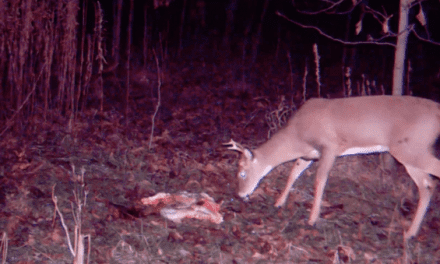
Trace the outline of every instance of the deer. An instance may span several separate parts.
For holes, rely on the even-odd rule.
[[[332,99],[326,99],[316,98],[306,101],[288,121],[286,125],[275,133],[270,139],[254,150],[247,149],[231,139],[228,143],[223,143],[230,149],[242,153],[238,165],[238,195],[246,200],[254,191],[262,179],[273,169],[279,165],[289,161],[294,161],[294,165],[288,178],[286,186],[276,201],[275,206],[280,207],[284,205],[293,184],[298,178],[314,161],[318,161],[314,188],[315,193],[308,224],[313,226],[318,219],[324,191],[329,172],[338,156],[388,152],[405,167],[406,171],[418,187],[419,197],[418,205],[411,225],[403,234],[404,242],[417,235],[435,189],[435,183],[431,175],[440,178],[440,104],[428,99],[410,96],[399,96],[379,95]]]

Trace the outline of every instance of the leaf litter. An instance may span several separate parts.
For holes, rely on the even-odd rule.
[[[124,117],[118,110],[109,108],[102,113],[92,110],[81,111],[70,130],[65,125],[69,121],[55,112],[50,112],[50,120],[43,120],[40,112],[22,133],[6,132],[0,142],[0,225],[8,240],[7,263],[71,263],[73,258],[69,252],[64,231],[51,199],[54,184],[59,207],[71,231],[75,225],[72,209],[76,198],[73,192],[78,185],[74,175],[84,168],[85,188],[88,192],[86,205],[82,211],[82,233],[90,235],[90,263],[281,263],[403,263],[404,257],[426,263],[434,263],[440,259],[439,223],[440,213],[436,209],[440,195],[435,193],[418,236],[408,245],[403,245],[402,232],[412,219],[417,201],[417,193],[414,185],[399,164],[391,171],[382,168],[379,154],[339,158],[331,172],[325,192],[321,217],[315,227],[308,226],[307,221],[313,199],[315,164],[296,183],[289,196],[285,207],[279,209],[272,206],[284,185],[292,163],[282,165],[267,176],[247,203],[236,195],[237,188],[235,178],[239,155],[223,148],[222,144],[232,138],[249,146],[257,146],[266,140],[270,127],[265,117],[279,107],[282,96],[275,94],[268,95],[253,85],[253,78],[266,78],[278,86],[288,73],[262,73],[245,81],[234,81],[231,71],[217,65],[213,83],[199,84],[198,75],[189,70],[184,71],[185,77],[168,74],[164,84],[163,102],[157,118],[152,148],[148,148],[151,119],[155,101],[147,97],[133,103],[129,117]],[[218,212],[224,219],[219,224],[199,219],[183,219],[178,223],[165,219],[157,208],[142,204],[141,200],[161,193],[178,194],[184,192],[209,195],[219,207]],[[72,172],[72,164],[78,171]],[[256,98],[249,94],[260,94]]]

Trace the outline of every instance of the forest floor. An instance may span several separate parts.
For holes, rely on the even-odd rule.
[[[124,98],[122,74],[106,74],[104,84],[107,99],[103,113],[95,109],[81,111],[73,123],[52,110],[44,121],[42,111],[36,106],[35,115],[24,128],[7,131],[0,140],[0,229],[3,233],[1,251],[2,263],[72,263],[73,259],[62,223],[55,207],[55,199],[73,243],[75,226],[81,227],[78,233],[84,235],[85,259],[89,253],[91,263],[438,263],[440,259],[440,210],[440,193],[435,193],[418,235],[406,245],[403,241],[403,232],[409,225],[414,215],[418,197],[417,189],[401,165],[385,166],[383,160],[385,154],[342,157],[337,159],[326,186],[320,218],[314,227],[307,224],[314,193],[315,162],[294,185],[283,208],[275,208],[274,203],[284,187],[292,162],[276,167],[265,179],[246,203],[237,196],[236,170],[239,154],[226,149],[222,144],[232,139],[252,148],[266,141],[270,130],[275,131],[300,103],[296,92],[282,97],[291,87],[288,72],[281,72],[262,66],[245,78],[240,77],[239,65],[199,61],[181,65],[169,63],[161,78],[161,105],[155,120],[153,137],[151,137],[152,118],[157,102],[157,80],[155,68],[139,70],[134,74],[129,117],[124,117],[122,108],[115,107],[117,98]],[[164,218],[160,212],[162,207],[143,205],[142,199],[161,193],[177,194],[184,191],[195,194],[206,193],[220,206],[219,212],[224,219],[221,223],[189,218],[177,223]],[[301,76],[291,82],[300,90]],[[77,202],[82,204],[80,213]]]

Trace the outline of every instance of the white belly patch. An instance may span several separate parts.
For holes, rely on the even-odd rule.
[[[359,154],[367,154],[381,152],[385,152],[389,151],[389,148],[385,146],[379,145],[374,145],[376,146],[357,147],[350,148],[345,150],[340,156],[352,155]]]

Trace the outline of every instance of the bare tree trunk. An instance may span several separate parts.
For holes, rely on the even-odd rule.
[[[98,79],[100,107],[100,111],[102,114],[103,110],[104,92],[104,91],[102,75],[103,69],[104,60],[103,39],[102,35],[103,27],[103,12],[99,1],[97,1],[95,5],[95,28],[94,32],[97,40],[96,45],[97,58],[96,58],[98,65]]]
[[[66,64],[66,69],[67,69],[65,78],[67,82],[68,93],[66,95],[66,114],[70,109],[70,122],[73,121],[74,116],[75,83],[76,66],[77,36],[77,21],[79,6],[79,0],[75,0],[73,1],[69,1],[66,6],[67,12],[67,19],[65,28],[66,32],[66,48],[65,46],[66,58],[65,62]],[[72,127],[70,125],[69,129]]]
[[[125,111],[126,125],[128,125],[129,102],[130,86],[130,67],[131,47],[132,28],[133,20],[134,4],[134,0],[130,0],[130,9],[128,25],[127,32],[127,41],[126,56],[127,54],[126,63],[126,90],[125,107]]]
[[[88,1],[84,0],[82,4],[83,4],[82,9],[82,14],[81,31],[81,35],[80,40],[81,38],[80,47],[80,52],[79,73],[79,77],[78,79],[76,100],[75,109],[75,113],[77,113],[79,109],[79,104],[81,97],[81,91],[82,93],[84,87],[83,78],[84,56],[85,41],[86,23],[87,20],[86,17],[88,6]],[[76,116],[75,114],[75,118],[76,120]]]
[[[342,89],[343,97],[346,97],[347,93],[347,91],[345,81],[345,77],[346,67],[350,67],[350,63],[349,63],[347,58],[349,52],[352,53],[352,47],[348,47],[347,45],[343,45],[342,61],[341,70],[341,75]],[[344,40],[347,41],[349,40],[350,25],[352,21],[352,15],[350,12],[348,15],[345,31],[345,35]]]
[[[403,93],[404,65],[405,57],[406,55],[407,41],[409,33],[408,26],[408,19],[409,11],[411,3],[416,0],[400,0],[399,13],[399,19],[398,34],[395,52],[395,59],[393,73],[393,80],[392,95],[402,95]]]
[[[49,109],[49,103],[50,93],[49,95],[50,87],[50,79],[52,75],[51,66],[53,62],[54,53],[55,45],[54,43],[55,39],[54,34],[55,36],[55,30],[53,26],[51,27],[47,27],[46,32],[43,34],[44,42],[43,60],[46,66],[44,74],[44,84],[43,82],[44,92],[44,120],[46,121],[48,109]],[[49,23],[53,25],[55,15],[53,11],[49,15]]]
[[[143,66],[146,67],[148,58],[148,38],[149,40],[148,31],[148,23],[147,17],[148,19],[147,8],[147,4],[145,4],[144,7],[144,23],[143,42]]]
[[[185,21],[185,17],[187,2],[187,0],[185,0],[183,1],[183,5],[180,22],[179,38],[179,42],[178,53],[177,57],[180,57],[182,48],[183,31],[184,29]]]
[[[85,109],[85,108],[87,101],[87,95],[89,94],[90,86],[90,81],[92,76],[93,66],[93,61],[95,38],[90,35],[86,35],[87,52],[85,56],[85,68],[84,73],[82,77],[83,78],[83,82],[82,97],[83,97],[81,109]]]
[[[258,27],[257,33],[256,34],[254,42],[253,40],[252,53],[252,63],[255,63],[258,53],[258,49],[261,39],[262,30],[263,20],[268,6],[269,0],[265,0],[263,10],[261,15],[260,20]]]
[[[246,58],[248,54],[247,49],[249,44],[249,40],[251,33],[252,26],[253,16],[252,17],[249,21],[247,26],[245,27],[243,35],[244,35],[242,45],[242,67],[243,75],[242,77],[244,78],[245,69],[248,68],[245,66],[249,64],[247,63],[246,62]]]
[[[115,0],[116,4],[114,6],[114,14],[113,33],[113,37],[112,44],[111,55],[114,60],[114,61],[117,65],[119,63],[120,53],[120,38],[121,26],[122,8],[122,4],[123,0]]]
[[[29,51],[30,47],[29,46],[30,41],[29,41],[32,28],[32,10],[31,8],[32,4],[31,0],[22,1],[20,8],[23,16],[22,19],[23,24],[21,29],[21,33],[19,38],[18,69],[17,74],[18,82],[17,91],[18,89],[17,96],[16,110],[18,111],[23,101],[23,97],[26,93],[26,88],[27,84],[25,80],[25,65],[27,56],[26,55]],[[20,112],[17,117],[19,120]]]
[[[230,39],[232,35],[234,23],[234,15],[237,8],[237,0],[230,0],[230,1],[227,7],[226,14],[226,21],[225,30],[223,38],[223,48],[226,48],[229,52],[230,48]]]

